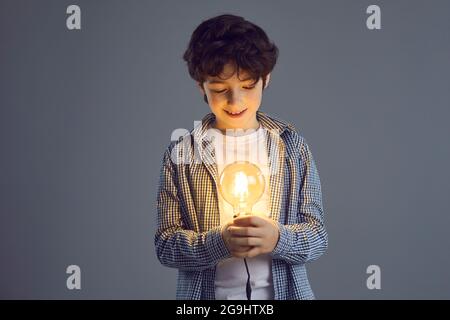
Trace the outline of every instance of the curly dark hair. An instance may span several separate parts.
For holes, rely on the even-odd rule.
[[[223,14],[204,21],[195,29],[192,35],[187,49],[183,55],[183,58],[187,63],[190,76],[201,85],[205,82],[207,76],[217,76],[222,72],[224,65],[230,62],[236,64],[238,77],[240,68],[245,70],[256,83],[262,77],[264,90],[267,75],[272,71],[276,63],[278,56],[278,47],[272,42],[261,28],[239,16],[228,14]],[[206,94],[204,99],[207,103]]]

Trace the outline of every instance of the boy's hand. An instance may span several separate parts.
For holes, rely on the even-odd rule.
[[[232,256],[237,257],[237,254],[240,253],[248,251],[252,248],[251,246],[239,245],[233,240],[233,236],[230,231],[230,227],[234,225],[231,221],[231,223],[227,223],[222,229],[222,237],[226,245],[226,246],[232,255]]]
[[[258,256],[258,255],[272,252],[277,244],[279,237],[279,230],[276,222],[269,218],[253,215],[236,217],[233,222],[224,226],[222,234],[227,247],[233,256],[241,258],[252,257]]]

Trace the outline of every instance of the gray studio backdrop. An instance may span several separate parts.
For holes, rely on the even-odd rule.
[[[311,285],[318,299],[384,299],[450,298],[450,241],[447,236],[450,225],[450,145],[450,1],[180,1],[1,1],[0,6],[0,165],[0,298],[7,299],[111,299],[175,299],[176,270],[161,266],[156,258],[153,240],[156,218],[156,194],[162,154],[175,128],[189,129],[209,111],[181,58],[193,30],[203,20],[221,13],[239,14],[261,26],[280,49],[280,56],[260,109],[291,122],[307,140],[315,157],[322,183],[329,247],[327,253],[308,267]],[[367,7],[372,4],[381,7],[381,30],[370,30],[366,27]],[[81,30],[68,30],[66,8],[75,3],[81,8]],[[78,265],[81,269],[81,290],[69,290],[66,285],[68,265]],[[367,266],[380,266],[382,288],[369,290]]]

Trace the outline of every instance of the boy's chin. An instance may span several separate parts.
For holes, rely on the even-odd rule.
[[[252,121],[251,122],[252,117],[256,117],[256,112],[252,110],[246,109],[243,115],[236,117],[231,116],[224,110],[215,113],[216,119],[216,123],[219,122],[222,129],[226,128],[227,129],[248,129],[247,126],[251,125]]]

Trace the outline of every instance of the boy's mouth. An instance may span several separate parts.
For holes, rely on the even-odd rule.
[[[240,110],[242,111],[232,113],[226,110],[224,110],[227,115],[232,118],[238,118],[242,116],[246,111],[248,109],[243,109],[245,110]]]

